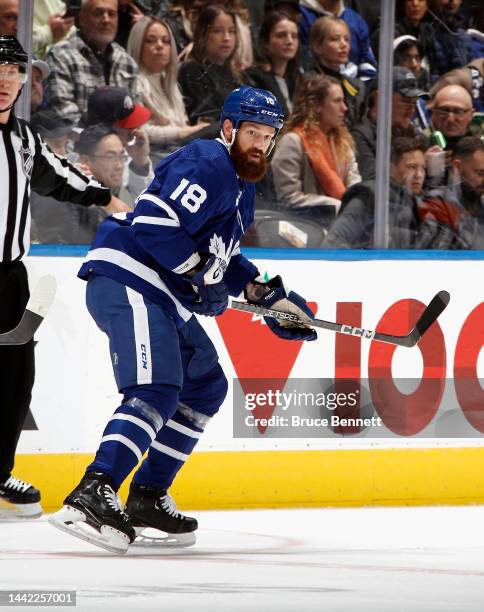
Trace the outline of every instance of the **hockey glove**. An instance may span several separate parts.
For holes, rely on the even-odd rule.
[[[193,307],[193,312],[201,315],[210,316],[215,316],[223,313],[226,309],[228,305],[228,290],[223,280],[224,268],[225,262],[212,254],[199,270],[191,274],[187,274],[188,279],[194,288],[197,294]]]
[[[296,315],[303,321],[308,322],[314,318],[314,314],[308,307],[305,300],[295,292],[286,290],[280,276],[277,276],[267,282],[263,283],[253,280],[246,289],[245,296],[248,302],[276,310],[288,312]],[[312,341],[317,338],[317,334],[315,330],[307,327],[298,326],[292,322],[284,321],[280,321],[271,317],[263,317],[266,323],[273,333],[284,339],[291,340],[301,340]]]

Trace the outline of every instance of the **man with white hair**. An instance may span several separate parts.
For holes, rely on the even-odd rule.
[[[86,112],[89,95],[98,88],[107,85],[113,85],[126,88],[136,100],[140,95],[137,79],[139,73],[137,64],[121,46],[114,42],[118,27],[118,0],[83,0],[78,18],[79,28],[65,40],[52,46],[45,58],[52,71],[47,81],[47,94],[51,108],[60,115],[78,122],[82,114]]]

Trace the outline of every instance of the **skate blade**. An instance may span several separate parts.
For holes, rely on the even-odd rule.
[[[178,534],[169,534],[153,528],[141,527],[135,527],[136,537],[135,541],[131,545],[135,547],[154,548],[181,548],[193,546],[196,542],[196,536],[194,532]]]
[[[129,537],[112,527],[107,525],[102,525],[99,531],[90,526],[86,522],[86,516],[82,511],[67,505],[60,510],[49,517],[48,521],[51,525],[68,534],[78,538],[116,554],[126,554],[129,544]]]
[[[43,512],[40,502],[28,504],[16,504],[9,502],[4,499],[0,499],[0,521],[12,521],[32,519],[39,518]]]

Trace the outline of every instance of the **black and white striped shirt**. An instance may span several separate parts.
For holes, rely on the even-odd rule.
[[[52,196],[58,200],[71,202],[86,206],[93,205],[108,205],[111,196],[110,191],[91,178],[85,176],[66,160],[53,154],[38,134],[33,132],[27,122],[17,118],[12,113],[7,124],[0,124],[0,263],[20,260],[30,247],[30,188],[42,195]]]

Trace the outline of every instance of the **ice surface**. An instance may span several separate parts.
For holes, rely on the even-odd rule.
[[[434,507],[193,512],[199,520],[198,543],[192,548],[158,551],[131,548],[125,556],[113,555],[54,529],[43,519],[13,523],[0,523],[0,589],[76,590],[77,608],[57,608],[95,611],[224,612],[254,611],[259,612],[331,612],[484,611],[484,507]],[[27,610],[33,607],[23,606],[15,610]]]

